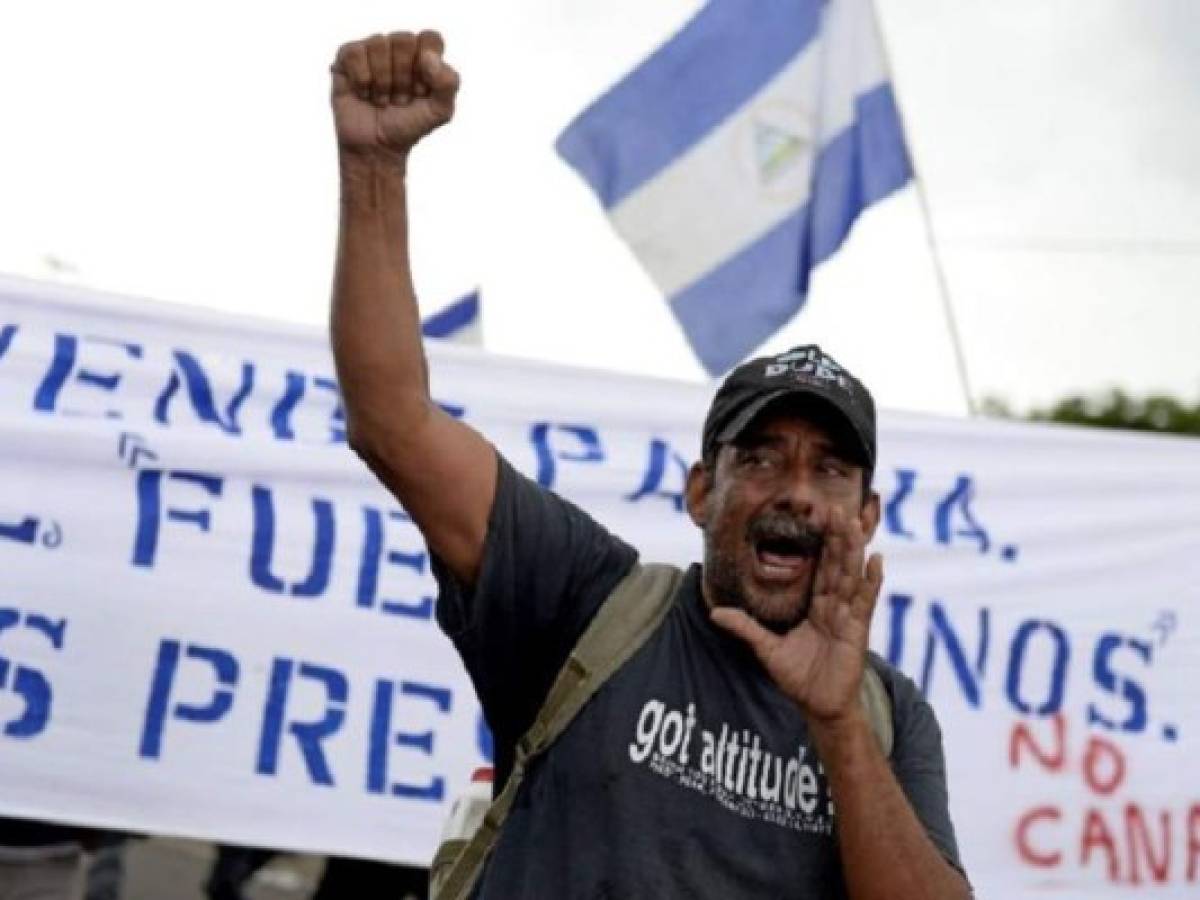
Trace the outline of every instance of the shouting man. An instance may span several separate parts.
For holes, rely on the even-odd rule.
[[[687,511],[703,533],[703,562],[684,573],[664,620],[630,660],[608,680],[556,742],[531,765],[473,895],[480,898],[852,898],[856,900],[958,900],[969,896],[948,814],[941,738],[934,714],[910,681],[868,651],[868,628],[883,576],[880,556],[863,551],[880,519],[880,503],[870,484],[877,453],[874,404],[862,384],[816,346],[741,365],[719,388],[702,428],[702,457],[687,475]],[[444,413],[431,399],[407,249],[406,172],[409,153],[419,140],[452,117],[459,80],[436,33],[379,35],[341,47],[332,69],[332,99],[340,163],[341,219],[332,316],[332,341],[347,409],[350,443],[417,522],[437,562],[438,618],[463,657],[496,738],[498,773],[508,774],[517,742],[533,722],[555,676],[605,598],[637,563],[637,553],[579,509],[521,476],[480,434]],[[866,673],[885,689],[893,745],[884,751],[860,696]]]

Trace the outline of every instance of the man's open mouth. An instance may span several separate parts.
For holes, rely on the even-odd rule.
[[[763,539],[757,542],[755,548],[760,561],[775,565],[799,565],[813,556],[813,549],[805,542],[790,538],[777,537]]]
[[[760,527],[753,530],[752,541],[758,563],[763,574],[773,578],[795,578],[807,569],[819,554],[822,542],[821,534],[809,529],[793,527],[781,528]]]

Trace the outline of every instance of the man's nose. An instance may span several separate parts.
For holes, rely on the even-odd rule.
[[[806,519],[811,518],[818,508],[819,500],[811,473],[799,466],[793,466],[786,471],[780,481],[774,501],[775,507]]]

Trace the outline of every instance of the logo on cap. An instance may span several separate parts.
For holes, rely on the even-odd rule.
[[[767,362],[764,369],[764,378],[775,378],[790,375],[797,380],[810,383],[817,382],[835,385],[847,393],[851,393],[851,386],[847,372],[841,365],[816,347],[796,349],[780,355]]]

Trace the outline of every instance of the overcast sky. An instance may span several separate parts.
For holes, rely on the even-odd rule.
[[[428,313],[477,284],[484,290],[486,345],[494,352],[692,380],[704,377],[660,297],[612,231],[586,188],[552,152],[553,138],[582,107],[654,48],[699,7],[694,0],[566,0],[295,3],[222,0],[200,4],[41,0],[0,11],[0,82],[4,113],[0,160],[0,272],[60,279],[151,298],[318,324],[326,319],[336,210],[335,160],[327,104],[327,67],[339,43],[374,31],[439,27],[465,80],[458,117],[418,151],[411,170],[415,264],[423,308]],[[877,0],[911,148],[925,188],[975,396],[999,395],[1022,407],[1108,386],[1200,397],[1200,2],[1190,0]],[[817,340],[859,372],[886,407],[961,414],[964,406],[917,197],[910,187],[865,215],[844,250],[818,272],[807,309],[767,347]]]

